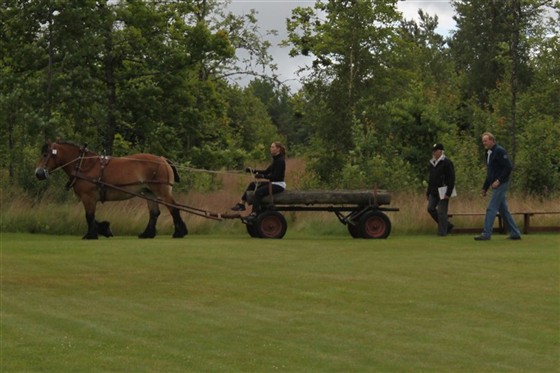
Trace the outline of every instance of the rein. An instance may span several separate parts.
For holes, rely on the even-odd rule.
[[[130,195],[170,207],[174,208],[200,216],[207,218],[221,221],[222,220],[228,218],[237,218],[239,214],[227,214],[215,213],[183,204],[177,203],[169,203],[156,198],[151,197],[144,194],[130,191],[123,188],[126,186],[147,183],[153,183],[170,184],[165,182],[156,180],[139,183],[133,183],[121,185],[115,185],[107,183],[99,179],[95,179],[87,177],[80,173],[76,173],[74,177],[90,182],[101,188],[111,188]]]
[[[187,166],[176,166],[178,170],[187,170],[193,172],[207,173],[220,174],[246,174],[242,171],[235,170],[223,171],[218,171],[205,169],[195,168]]]

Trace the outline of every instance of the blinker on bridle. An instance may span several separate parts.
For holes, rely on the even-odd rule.
[[[50,151],[50,153],[46,152],[44,158],[45,156],[45,166],[43,167],[43,171],[45,179],[47,179],[49,176],[49,171],[47,165],[48,162],[52,156],[56,156],[57,154],[57,149],[51,148]],[[57,169],[53,170],[54,171]]]

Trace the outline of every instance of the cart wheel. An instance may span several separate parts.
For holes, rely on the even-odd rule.
[[[379,211],[369,211],[362,216],[360,220],[360,226],[362,237],[367,238],[375,238],[379,239],[388,237],[391,231],[391,223],[388,217],[383,213]]]
[[[274,211],[265,211],[257,216],[256,221],[254,226],[258,237],[263,238],[272,238],[281,239],[285,234],[287,230],[287,224],[286,220],[283,215],[278,212]]]
[[[348,231],[353,238],[363,238],[361,230],[359,225],[353,224],[348,223],[347,226]]]
[[[255,238],[259,237],[257,232],[256,230],[256,226],[253,224],[244,224],[246,225],[246,229],[248,233],[251,237]]]

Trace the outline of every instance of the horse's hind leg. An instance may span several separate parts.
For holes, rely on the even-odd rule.
[[[188,229],[180,214],[180,210],[176,207],[172,207],[176,205],[175,200],[171,194],[171,187],[165,187],[168,189],[160,190],[158,191],[160,196],[162,200],[166,202],[166,205],[173,219],[174,227],[174,232],[172,236],[174,238],[182,238],[188,234]]]
[[[172,208],[170,207],[169,209],[171,216],[172,214],[175,230],[172,237],[175,238],[181,238],[188,234],[188,230],[186,225],[182,219],[180,214],[180,210],[176,208]]]
[[[154,238],[156,235],[156,226],[158,218],[160,214],[158,203],[152,201],[148,201],[149,215],[149,221],[143,233],[142,233],[137,237],[142,238]]]

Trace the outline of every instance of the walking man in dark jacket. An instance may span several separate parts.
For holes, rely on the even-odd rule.
[[[446,236],[453,228],[453,224],[448,222],[448,210],[449,200],[455,187],[455,173],[452,161],[444,155],[444,148],[443,144],[437,143],[432,146],[432,158],[430,162],[428,185],[426,194],[428,202],[427,211],[433,219],[438,225],[437,235],[441,236]],[[440,196],[439,188],[447,186],[447,190]]]
[[[488,189],[492,186],[492,194],[486,212],[484,223],[484,228],[481,235],[475,237],[475,240],[490,240],[493,228],[495,218],[498,212],[509,228],[509,239],[517,240],[521,239],[521,234],[518,227],[509,211],[506,199],[506,195],[509,185],[509,180],[512,169],[512,164],[505,149],[496,143],[494,135],[489,132],[485,132],[482,136],[482,142],[483,146],[486,150],[487,168],[487,175],[482,190],[482,196],[486,196]]]

